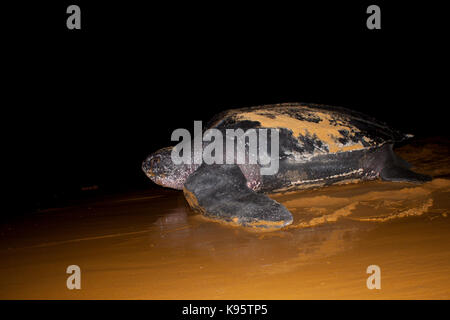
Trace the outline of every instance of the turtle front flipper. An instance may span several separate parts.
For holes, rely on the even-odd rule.
[[[221,221],[248,227],[252,227],[264,229],[277,229],[291,224],[293,220],[291,213],[282,205],[263,194],[257,193],[247,187],[247,182],[238,165],[221,165],[213,164],[211,165],[203,164],[187,179],[183,190],[187,201],[194,210],[201,213],[206,217]]]

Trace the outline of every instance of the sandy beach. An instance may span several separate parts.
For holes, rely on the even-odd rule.
[[[0,226],[0,299],[450,299],[450,178],[449,141],[445,139],[430,139],[417,141],[397,149],[397,153],[413,164],[415,171],[433,175],[435,180],[421,185],[375,181],[333,186],[319,189],[270,195],[293,212],[294,223],[280,231],[263,232],[211,222],[190,210],[181,192],[162,189],[99,197],[64,208],[53,208],[33,213]],[[81,269],[81,290],[68,290],[66,267],[77,264]],[[366,268],[375,264],[381,269],[381,289],[368,290]]]

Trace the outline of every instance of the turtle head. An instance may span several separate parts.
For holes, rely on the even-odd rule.
[[[180,190],[182,190],[184,183],[188,177],[193,171],[191,166],[183,164],[177,165],[173,163],[171,157],[172,147],[166,147],[155,152],[148,156],[142,164],[142,169],[147,176],[155,183],[162,186]]]

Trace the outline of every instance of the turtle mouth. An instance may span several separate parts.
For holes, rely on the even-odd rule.
[[[152,168],[148,168],[143,170],[146,175],[150,178],[152,178],[156,176],[156,174],[150,169]]]
[[[150,177],[154,177],[155,175],[152,170],[151,167],[151,163],[150,165],[148,161],[144,161],[142,164],[142,169],[145,174],[150,178]]]

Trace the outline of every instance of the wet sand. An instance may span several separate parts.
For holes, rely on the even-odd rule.
[[[418,172],[431,174],[436,178],[431,182],[421,185],[373,181],[270,196],[285,205],[294,215],[294,224],[279,231],[262,233],[209,221],[194,213],[188,208],[181,192],[163,189],[105,197],[64,208],[44,210],[0,226],[0,299],[450,299],[450,181],[449,140],[435,139],[415,142],[396,151],[412,163]],[[81,290],[67,290],[66,285],[66,267],[74,264],[81,267]],[[369,290],[366,286],[368,265],[378,265],[381,269],[381,290]]]

